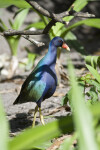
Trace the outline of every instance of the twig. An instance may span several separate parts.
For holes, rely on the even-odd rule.
[[[70,112],[71,110],[69,106],[65,105],[66,106],[63,106],[56,108],[44,116],[48,116],[58,112],[65,109],[65,110]]]
[[[53,143],[50,145],[51,146],[46,149],[48,150],[55,150],[59,149],[61,144],[63,143],[66,138],[71,137],[71,135],[64,135],[58,138],[54,139],[53,138]]]
[[[46,149],[49,150],[55,150],[59,149],[61,144],[63,143],[65,139],[68,139],[72,137],[73,136],[75,135],[69,134],[71,135],[65,134],[64,135],[58,138],[54,139],[53,138],[53,143],[50,145],[51,146]],[[71,148],[69,149],[73,149],[74,147],[75,144],[76,146],[77,142],[75,139],[71,145]]]
[[[89,14],[88,12],[82,13],[84,12],[77,12],[72,9],[73,10],[69,11],[69,15],[71,15],[75,17],[90,18],[95,17],[95,15],[93,14]]]
[[[39,42],[35,40],[34,39],[29,37],[30,36],[23,36],[22,34],[22,37],[26,39],[37,46],[37,47],[41,47],[42,46],[46,44],[42,42]]]

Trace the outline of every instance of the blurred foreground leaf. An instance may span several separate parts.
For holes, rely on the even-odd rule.
[[[96,117],[100,118],[100,102],[99,102],[95,103],[95,104],[90,106],[90,109],[93,114],[94,117]]]
[[[75,76],[74,70],[71,61],[69,64],[69,72],[70,78],[72,89],[72,93],[71,100],[73,107],[73,111],[74,121],[76,128],[76,130],[78,134],[79,146],[79,150],[97,150],[97,146],[94,134],[93,124],[92,115],[89,110],[85,104],[85,101],[78,85],[76,81]]]
[[[51,140],[44,142],[40,144],[37,146],[33,146],[33,149],[30,150],[37,150],[38,149],[43,150],[47,150],[49,146],[50,147],[52,144]]]
[[[37,127],[25,130],[24,132],[14,138],[10,141],[9,142],[9,150],[22,150],[32,148],[37,146],[42,143],[47,141],[53,138],[62,135],[60,134],[68,133],[73,131],[73,127],[72,118],[71,116],[67,116],[53,122],[46,124],[48,125],[42,126],[37,126]]]
[[[7,150],[8,146],[8,125],[5,114],[1,100],[1,96],[0,98],[0,150]]]

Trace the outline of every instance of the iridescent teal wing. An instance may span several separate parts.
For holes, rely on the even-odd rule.
[[[28,81],[30,80],[26,80],[23,85],[21,89],[21,91],[18,97],[14,103],[14,104],[21,103],[30,102],[28,101],[36,102],[41,98],[46,87],[46,83],[41,80],[35,81],[36,80],[30,81],[32,80]]]
[[[30,81],[30,82],[26,89],[28,93],[29,100],[31,101],[35,101],[36,102],[41,98],[46,87],[46,83],[41,80],[37,81]]]

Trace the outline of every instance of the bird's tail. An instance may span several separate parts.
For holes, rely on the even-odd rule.
[[[13,104],[14,105],[19,103],[19,100],[20,94],[16,99]]]

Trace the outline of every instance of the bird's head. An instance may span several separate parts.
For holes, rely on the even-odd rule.
[[[61,47],[69,51],[70,51],[70,48],[68,46],[61,37],[54,37],[52,40],[52,44],[56,46],[57,47]]]

